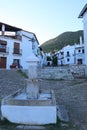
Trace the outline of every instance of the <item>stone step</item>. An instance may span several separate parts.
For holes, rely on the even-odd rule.
[[[13,130],[46,130],[45,127],[41,126],[32,126],[24,125],[20,125],[18,126]]]

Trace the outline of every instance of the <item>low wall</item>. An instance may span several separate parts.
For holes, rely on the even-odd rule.
[[[73,64],[68,66],[62,66],[52,67],[48,67],[42,68],[44,69],[38,68],[37,74],[38,72],[38,78],[41,79],[51,79],[58,80],[56,79],[60,80],[64,79],[65,80],[73,80],[75,78],[84,77],[85,75],[85,70],[86,66],[84,65],[77,65]],[[29,70],[26,70],[26,75],[28,71]]]
[[[85,75],[85,67],[87,66],[83,65],[76,65],[72,64],[74,65],[69,65],[70,70],[74,77],[84,77]]]
[[[45,79],[56,79],[63,80],[61,79],[68,80],[73,80],[74,78],[71,72],[70,73],[70,69],[67,67],[46,67],[43,69],[38,69],[38,78]]]

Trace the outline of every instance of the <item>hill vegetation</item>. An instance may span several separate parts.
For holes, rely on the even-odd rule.
[[[79,41],[81,35],[83,40],[83,30],[79,30],[79,31],[74,32],[68,31],[70,32],[65,32],[54,38],[47,41],[40,46],[43,50],[43,51],[48,52],[56,50],[55,51],[62,49],[64,46],[68,45],[72,45],[76,43],[79,43],[80,39]]]

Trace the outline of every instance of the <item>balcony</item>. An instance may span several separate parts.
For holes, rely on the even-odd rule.
[[[5,48],[0,47],[0,53],[4,54],[2,53],[7,54],[9,53],[9,48],[5,47]]]
[[[22,49],[20,49],[14,48],[13,50],[13,54],[20,55],[22,55]]]

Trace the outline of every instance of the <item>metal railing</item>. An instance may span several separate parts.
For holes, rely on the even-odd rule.
[[[9,48],[7,47],[5,48],[0,48],[0,53],[9,53]]]
[[[13,54],[22,55],[22,49],[13,48]]]

